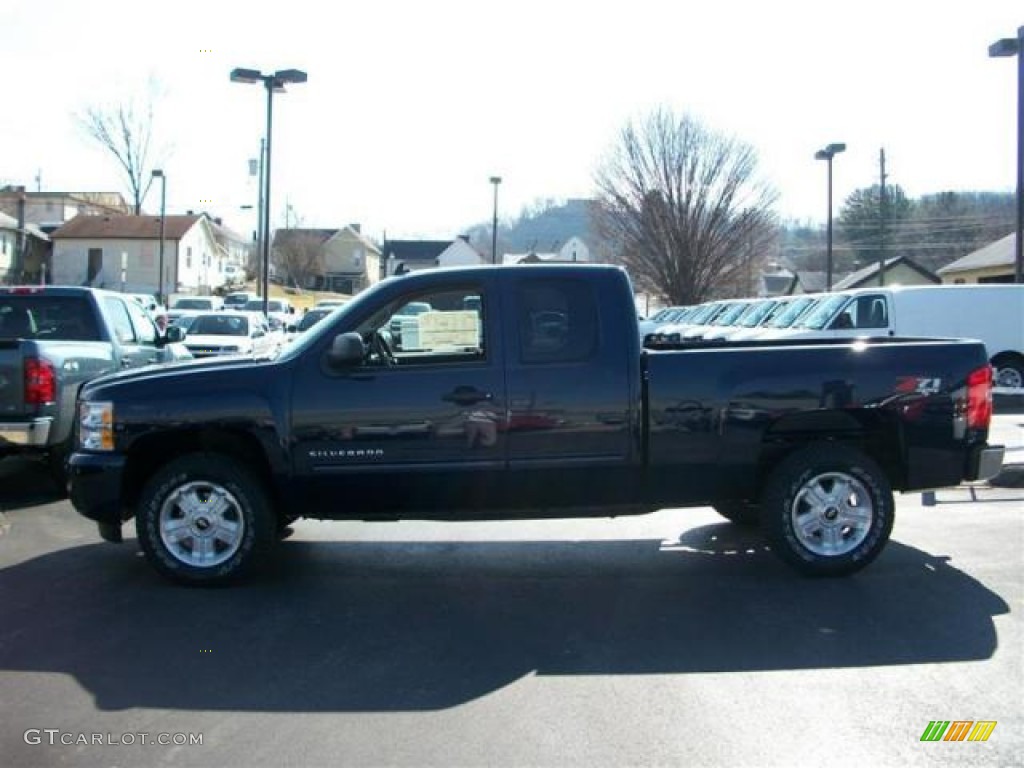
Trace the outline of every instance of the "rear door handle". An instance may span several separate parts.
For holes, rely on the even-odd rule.
[[[491,393],[481,391],[471,386],[458,386],[453,391],[444,395],[442,399],[447,402],[452,402],[458,405],[466,406],[475,404],[484,401],[490,401],[494,398]]]

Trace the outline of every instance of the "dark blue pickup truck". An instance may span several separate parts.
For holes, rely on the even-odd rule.
[[[710,505],[738,523],[760,522],[777,553],[807,575],[854,573],[878,556],[893,525],[893,492],[943,487],[996,474],[1004,449],[986,444],[991,413],[991,371],[983,344],[954,340],[758,344],[657,351],[640,349],[632,286],[619,267],[537,265],[424,271],[385,280],[314,326],[272,361],[179,364],[170,369],[119,373],[87,385],[81,392],[75,450],[70,459],[72,503],[97,524],[104,539],[120,542],[122,523],[135,516],[139,542],[153,566],[167,577],[184,583],[211,584],[233,579],[262,561],[296,518],[466,520],[639,514],[661,508]],[[431,308],[418,314],[404,311],[413,301]],[[401,326],[400,338],[390,334],[396,316]]]

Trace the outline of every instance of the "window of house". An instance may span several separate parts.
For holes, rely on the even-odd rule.
[[[524,364],[546,364],[584,361],[592,357],[597,347],[596,301],[591,285],[583,281],[571,279],[536,279],[523,282],[518,288],[517,305],[520,361]]]
[[[192,249],[190,245],[186,249],[186,268],[192,268]]]

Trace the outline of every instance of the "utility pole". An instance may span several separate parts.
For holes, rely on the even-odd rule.
[[[885,153],[884,148],[881,148],[879,157],[880,167],[880,187],[879,210],[879,254],[878,258],[879,270],[879,286],[884,286],[885,282],[885,233],[886,211],[886,180],[887,176],[885,170]]]

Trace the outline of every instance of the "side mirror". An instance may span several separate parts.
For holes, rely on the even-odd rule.
[[[335,368],[345,367],[360,363],[365,359],[366,349],[361,336],[356,332],[349,332],[336,335],[333,339],[331,346],[326,355],[328,364]]]
[[[180,343],[186,338],[186,332],[178,326],[170,325],[165,331],[164,336],[166,343]]]

